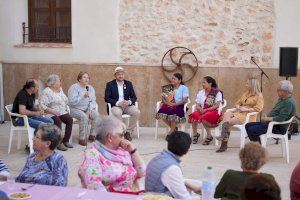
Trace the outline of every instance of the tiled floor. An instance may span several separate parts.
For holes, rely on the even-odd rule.
[[[215,153],[216,148],[214,145],[206,146],[199,144],[193,144],[187,155],[183,157],[181,165],[184,174],[186,178],[200,179],[203,172],[208,165],[213,167],[218,182],[226,169],[240,169],[240,162],[238,157],[239,147],[239,136],[238,132],[233,132],[229,145],[229,148],[227,152],[219,154]],[[268,149],[270,156],[270,161],[260,170],[263,172],[273,174],[280,186],[282,191],[282,199],[286,200],[289,199],[289,182],[292,171],[295,166],[300,160],[300,156],[299,152],[300,148],[300,137],[295,135],[290,142],[290,164],[287,164],[285,158],[281,158],[281,145],[275,145],[273,141],[269,141]],[[17,175],[23,167],[27,154],[23,151],[25,143],[27,143],[27,138],[25,134],[23,136],[22,149],[17,150],[17,136],[14,137],[11,153],[7,155],[8,142],[8,138],[10,123],[8,122],[0,126],[0,158],[3,159],[10,169],[13,175]],[[156,141],[154,138],[154,128],[141,128],[141,133],[139,139],[134,138],[133,142],[142,156],[146,163],[165,147],[167,144],[164,139],[164,129],[159,130],[161,133]],[[77,175],[77,171],[81,161],[81,152],[85,148],[75,143],[78,141],[78,128],[77,125],[74,129],[73,143],[74,141],[75,148],[62,153],[67,159],[69,167],[69,186],[80,186],[80,181]]]

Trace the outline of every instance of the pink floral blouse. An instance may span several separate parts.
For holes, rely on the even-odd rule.
[[[129,192],[134,191],[134,183],[136,179],[141,177],[145,173],[145,169],[141,168],[142,167],[132,165],[124,164],[121,162],[115,162],[108,159],[104,157],[98,149],[93,145],[92,145],[86,149],[83,156],[83,160],[78,172],[79,177],[81,178],[82,186],[85,188],[104,191],[106,190],[110,191],[112,187],[112,189],[116,191]],[[130,155],[127,151],[128,155],[126,155],[130,157]]]

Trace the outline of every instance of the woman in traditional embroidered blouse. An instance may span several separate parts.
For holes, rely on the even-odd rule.
[[[159,110],[156,115],[156,119],[163,119],[164,122],[170,127],[170,131],[169,134],[173,132],[176,128],[176,126],[180,123],[184,123],[186,120],[184,109],[184,104],[187,103],[189,94],[188,88],[184,85],[182,78],[182,74],[178,73],[174,73],[172,79],[172,86],[174,89],[171,98],[169,94],[167,98],[165,95],[162,95],[162,102],[163,104]]]
[[[197,127],[199,123],[202,123],[207,133],[207,137],[205,141],[204,140],[203,145],[209,145],[213,138],[211,134],[210,128],[215,127],[219,124],[221,116],[221,113],[218,113],[218,109],[220,104],[223,100],[223,96],[221,91],[217,88],[217,85],[216,80],[209,76],[207,76],[203,78],[202,83],[203,90],[200,90],[195,100],[196,104],[196,111],[189,115],[189,122],[192,123],[193,133],[193,138],[194,136],[193,143],[195,144],[197,143],[200,136],[200,135],[197,131]]]
[[[66,151],[68,147],[69,148],[73,148],[73,145],[69,143],[70,138],[72,133],[73,120],[69,113],[70,113],[70,111],[68,107],[68,99],[66,95],[64,93],[61,87],[61,83],[60,79],[58,75],[53,74],[48,77],[47,82],[46,82],[48,87],[44,89],[40,97],[39,102],[41,109],[45,111],[45,113],[54,120],[54,124],[58,126],[61,130],[62,128],[62,123],[66,124],[65,130],[65,134],[61,144],[57,147],[59,150]]]
[[[60,133],[60,129],[54,125],[45,124],[40,126],[34,138],[33,143],[33,147],[35,152],[30,155],[27,159],[26,163],[22,171],[16,179],[16,182],[26,183],[30,183],[46,185],[67,186],[68,178],[68,167],[65,158],[60,154],[53,151],[59,143],[61,139]]]
[[[97,190],[105,190],[113,192],[115,191],[120,192],[134,192],[139,190],[136,186],[136,180],[141,177],[145,176],[145,164],[141,159],[137,151],[129,141],[124,139],[124,133],[126,129],[125,124],[116,118],[108,116],[102,119],[96,126],[96,140],[84,151],[82,163],[78,171],[78,174],[81,180],[82,186],[85,188]]]
[[[246,119],[246,115],[250,112],[258,112],[258,113],[262,111],[264,103],[264,100],[261,92],[260,89],[259,81],[254,77],[247,80],[245,85],[246,89],[246,91],[236,103],[236,108],[234,112],[225,112],[222,126],[221,137],[218,138],[218,140],[222,141],[220,148],[216,151],[217,153],[226,151],[227,149],[227,143],[229,139],[230,133],[230,129],[231,129],[233,125],[239,124],[243,124],[244,123]],[[254,122],[256,118],[256,116],[251,116],[249,122]]]

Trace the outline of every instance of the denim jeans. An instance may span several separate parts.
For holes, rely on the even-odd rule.
[[[31,127],[37,130],[37,128],[40,126],[38,125],[45,124],[53,124],[54,122],[52,118],[48,117],[44,117],[30,116],[32,117],[28,117],[28,121],[30,126]],[[23,118],[19,118],[19,119],[15,121],[15,124],[18,126],[23,126],[24,124],[24,120]]]
[[[247,123],[245,127],[249,138],[252,141],[256,141],[260,142],[260,135],[265,134],[266,134],[268,128],[269,122],[249,122],[251,123]],[[278,134],[285,134],[286,130],[285,128],[279,125],[274,125],[272,131],[273,133]]]

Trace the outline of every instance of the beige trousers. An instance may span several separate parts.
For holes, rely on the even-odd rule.
[[[70,108],[70,115],[74,118],[76,118],[79,122],[79,139],[82,140],[86,140],[87,136],[88,136],[88,132],[89,120],[91,120],[91,126],[90,135],[96,136],[95,129],[96,121],[99,116],[99,114],[97,111],[93,110],[91,110],[89,116],[88,113],[78,109],[72,108]]]
[[[116,106],[112,107],[111,111],[114,116],[121,120],[122,120],[122,114],[127,114],[131,116],[129,119],[129,124],[127,128],[127,130],[129,133],[133,133],[135,127],[140,115],[140,110],[134,105],[132,105],[124,109],[121,107]]]

